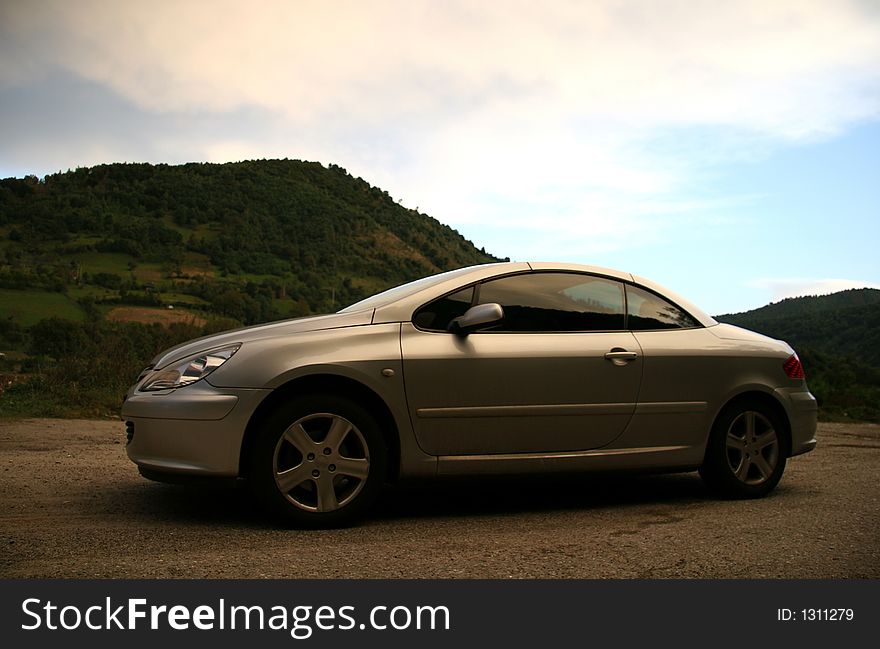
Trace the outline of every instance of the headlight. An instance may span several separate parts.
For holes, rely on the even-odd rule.
[[[216,349],[193,356],[161,370],[151,372],[139,390],[144,391],[154,391],[172,389],[185,386],[203,379],[233,356],[240,347],[241,343],[225,347]]]

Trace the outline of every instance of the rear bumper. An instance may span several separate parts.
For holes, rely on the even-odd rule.
[[[791,448],[790,457],[812,451],[817,446],[816,434],[818,409],[815,397],[808,391],[804,389],[793,390],[789,389],[779,389],[777,392],[785,406],[788,413],[791,430]]]
[[[129,437],[126,449],[129,458],[146,474],[154,479],[159,475],[236,477],[239,472],[240,454],[244,432],[252,414],[269,390],[226,388],[215,388],[203,380],[199,384],[163,393],[150,393],[130,392],[122,408],[122,417],[125,422]]]

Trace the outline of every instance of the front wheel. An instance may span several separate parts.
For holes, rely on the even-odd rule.
[[[708,442],[706,454],[700,473],[705,482],[712,488],[728,498],[755,498],[764,496],[774,489],[781,478],[785,467],[787,454],[782,423],[775,413],[759,402],[745,402],[723,411],[716,422]]]
[[[255,442],[251,456],[248,476],[254,492],[270,513],[290,524],[302,527],[337,527],[351,524],[363,515],[378,495],[386,476],[387,454],[382,434],[373,417],[356,402],[331,395],[303,395],[279,407],[268,417]]]

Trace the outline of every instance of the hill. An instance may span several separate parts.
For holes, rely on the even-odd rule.
[[[224,164],[111,164],[50,175],[42,179],[34,177],[0,179],[0,304],[16,303],[13,318],[27,326],[45,315],[44,302],[58,302],[58,294],[66,295],[71,319],[84,318],[92,305],[107,312],[115,305],[166,306],[228,317],[246,324],[337,309],[389,286],[448,269],[498,260],[434,218],[400,206],[384,191],[334,165],[292,160],[264,160]],[[13,290],[43,291],[22,302]]]
[[[805,367],[808,385],[819,400],[823,413],[828,416],[844,416],[880,422],[880,289],[852,289],[828,295],[791,298],[747,312],[717,316],[717,320],[744,327],[790,343],[798,353]]]

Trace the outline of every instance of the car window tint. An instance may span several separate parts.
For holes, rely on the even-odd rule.
[[[688,314],[657,295],[648,291],[633,286],[627,285],[626,289],[628,309],[628,328],[632,330],[646,330],[688,328],[698,327],[698,323]]]
[[[447,331],[451,320],[464,314],[471,305],[474,288],[470,287],[434,301],[423,307],[413,316],[413,324],[422,329],[441,331]]]
[[[504,311],[504,321],[492,331],[547,332],[621,330],[624,326],[624,297],[622,283],[611,280],[578,273],[536,273],[512,276],[489,281],[480,286],[479,303],[499,303]]]

